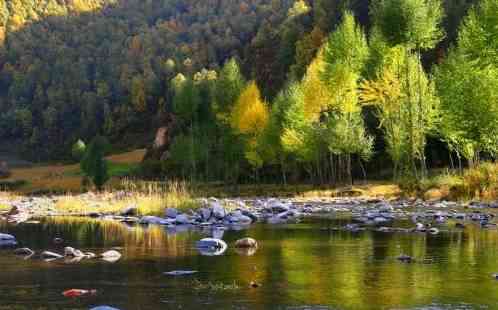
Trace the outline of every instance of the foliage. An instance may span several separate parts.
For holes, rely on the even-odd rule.
[[[77,161],[80,161],[85,153],[86,149],[86,145],[81,139],[77,139],[79,140],[75,142],[72,147],[71,152],[73,159]]]
[[[470,161],[477,159],[480,152],[484,151],[494,156],[498,155],[498,68],[488,67],[482,69],[474,62],[469,61],[456,51],[436,70],[438,93],[441,99],[441,124],[440,131],[443,138],[453,150]]]
[[[372,3],[372,13],[375,25],[385,38],[392,46],[399,45],[405,45],[410,48],[423,50],[432,48],[443,39],[443,33],[440,27],[442,20],[443,12],[440,0],[379,0]]]
[[[391,49],[384,59],[383,64],[375,80],[363,82],[361,86],[361,101],[365,104],[373,104],[377,111],[377,115],[384,132],[384,138],[387,144],[387,151],[394,163],[395,176],[402,174],[412,174],[415,178],[417,174],[413,172],[413,160],[419,161],[423,167],[425,160],[425,148],[428,135],[435,132],[439,114],[438,111],[439,101],[436,96],[434,84],[429,80],[423,71],[422,65],[415,56],[402,46],[399,46]]]
[[[261,136],[268,123],[269,115],[269,110],[267,104],[262,100],[260,92],[255,82],[254,81],[249,83],[247,87],[243,90],[232,111],[231,116],[230,123],[235,132],[243,136],[246,140],[245,155],[250,164],[256,168],[260,168],[263,164],[263,160],[258,151],[258,140]]]

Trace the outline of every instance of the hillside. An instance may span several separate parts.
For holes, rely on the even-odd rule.
[[[106,134],[118,147],[143,146],[150,141],[152,131],[167,118],[172,109],[172,92],[168,82],[178,73],[193,74],[204,68],[218,71],[221,65],[231,57],[239,58],[245,77],[256,79],[266,98],[271,99],[280,89],[289,77],[301,77],[326,35],[340,19],[340,13],[344,7],[351,7],[364,27],[369,27],[368,0],[315,0],[307,2],[288,0],[206,0],[156,0],[152,1],[132,0],[13,0],[0,3],[0,118],[0,138],[15,141],[24,156],[36,160],[53,159],[67,157],[70,144],[78,138],[89,139],[97,133]],[[445,23],[450,39],[470,1],[446,0],[447,18]]]

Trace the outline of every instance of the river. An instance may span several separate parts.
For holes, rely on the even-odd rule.
[[[300,223],[278,225],[256,224],[245,230],[225,232],[223,238],[230,247],[222,256],[202,256],[194,246],[196,241],[206,236],[207,232],[196,230],[169,230],[160,226],[132,227],[116,222],[74,218],[43,219],[39,224],[26,223],[15,226],[0,222],[0,232],[14,234],[21,245],[37,251],[46,250],[62,252],[62,247],[68,245],[87,251],[99,253],[116,247],[123,255],[121,260],[112,264],[95,258],[71,265],[63,261],[45,262],[35,257],[27,260],[15,256],[11,249],[0,250],[0,309],[87,309],[100,305],[109,305],[123,310],[142,309],[419,309],[498,309],[498,282],[491,275],[498,270],[498,230],[482,230],[474,224],[468,224],[465,229],[442,229],[438,235],[411,233],[388,233],[369,231],[355,233],[327,229],[344,224],[342,219],[305,219]],[[261,247],[250,257],[233,249],[234,241],[247,236],[257,239]],[[64,297],[61,292],[72,288],[97,289],[97,295],[73,299]],[[197,274],[181,276],[167,276],[162,273],[173,270],[197,270]],[[414,256],[416,261],[412,263],[402,263],[395,258],[402,253]],[[64,244],[57,245],[52,242],[55,237],[64,238]],[[261,284],[258,288],[249,287],[250,282]]]

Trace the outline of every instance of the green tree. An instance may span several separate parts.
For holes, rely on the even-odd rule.
[[[425,123],[426,119],[422,113],[426,111],[423,90],[424,84],[423,69],[421,65],[412,65],[411,54],[415,53],[416,62],[421,63],[421,52],[435,47],[437,43],[441,41],[444,36],[441,26],[443,15],[443,11],[440,0],[380,0],[372,3],[371,8],[374,24],[374,30],[377,40],[384,40],[390,48],[401,46],[407,51],[403,53],[405,58],[402,62],[406,65],[400,70],[404,75],[401,80],[404,84],[404,95],[407,102],[405,106],[408,113],[407,117],[408,121],[406,128],[402,126],[398,128],[407,131],[409,142],[405,145],[408,149],[408,161],[400,163],[409,167],[403,167],[402,172],[411,175],[417,179],[426,174],[425,149],[425,138],[417,141],[417,137],[425,135],[430,127]],[[414,78],[416,82],[416,87],[411,86]],[[416,71],[415,75],[410,71],[413,67]],[[422,174],[419,173],[419,167],[422,167]]]
[[[108,181],[110,177],[108,173],[108,165],[106,160],[104,157],[107,150],[109,146],[107,139],[101,136],[95,136],[90,143],[80,163],[81,169],[86,176],[90,178],[97,189],[100,190],[102,189],[104,184]]]
[[[369,159],[372,152],[373,139],[367,135],[364,126],[361,106],[358,99],[358,83],[369,56],[369,50],[365,34],[356,22],[352,13],[346,11],[343,16],[343,20],[337,29],[329,37],[324,49],[324,66],[322,74],[322,80],[329,89],[330,99],[327,114],[327,132],[326,139],[330,151],[335,155],[344,156],[346,165],[345,169],[348,180],[352,184],[352,155],[359,155],[363,159]]]

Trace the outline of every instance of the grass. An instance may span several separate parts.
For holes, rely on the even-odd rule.
[[[494,163],[483,163],[476,167],[465,169],[463,173],[447,170],[435,176],[423,180],[417,184],[414,182],[403,182],[401,187],[404,192],[412,195],[423,196],[426,200],[437,199],[447,199],[452,200],[467,201],[475,199],[483,201],[494,201],[498,199],[498,164]]]
[[[392,198],[400,196],[400,188],[395,184],[384,182],[372,182],[367,184],[355,185],[351,187],[339,187],[335,188],[330,185],[317,186],[308,184],[288,185],[268,184],[248,185],[228,186],[221,184],[214,184],[210,183],[197,185],[196,190],[202,197],[255,197],[259,196],[272,197],[283,197],[299,199],[326,198],[351,196],[360,197],[379,197]]]
[[[92,194],[90,198],[86,195],[64,195],[56,204],[56,209],[66,214],[86,214],[94,212],[103,213],[118,213],[131,206],[137,207],[139,215],[164,215],[164,209],[170,207],[185,211],[198,208],[199,204],[192,191],[185,183],[179,182],[162,183],[144,182],[135,182],[128,180],[124,180],[120,186],[121,190],[112,189],[108,188],[108,191],[98,194]]]
[[[57,164],[43,165],[25,168],[12,169],[11,176],[7,179],[1,181],[6,184],[5,188],[9,190],[14,190],[24,194],[40,192],[74,193],[78,193],[82,191],[81,185],[82,175],[79,164],[68,165]],[[121,154],[106,157],[109,162],[109,173],[111,177],[110,185],[119,185],[121,177],[131,174],[139,165],[145,153],[145,149],[141,149]]]

